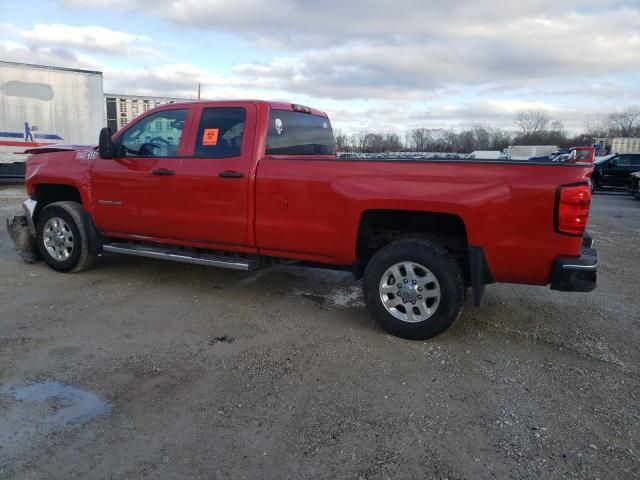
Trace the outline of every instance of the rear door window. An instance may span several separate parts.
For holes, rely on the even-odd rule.
[[[203,109],[196,139],[196,143],[194,156],[200,158],[223,158],[240,156],[242,147],[242,143],[246,118],[246,109],[239,107],[216,107]]]
[[[328,155],[335,154],[335,144],[330,123],[328,118],[306,113],[274,109],[270,111],[270,115],[266,153],[272,155]]]

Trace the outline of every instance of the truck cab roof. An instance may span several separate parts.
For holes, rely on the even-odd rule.
[[[317,109],[299,104],[280,101],[272,101],[252,99],[229,99],[227,100],[199,100],[171,103],[162,105],[153,109],[155,111],[165,110],[174,108],[177,106],[190,106],[195,104],[202,105],[220,106],[230,104],[246,103],[265,106],[270,109],[292,111],[300,111],[314,115],[328,118],[327,113]]]

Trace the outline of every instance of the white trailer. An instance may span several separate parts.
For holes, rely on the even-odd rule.
[[[535,145],[533,146],[509,146],[505,151],[509,159],[516,160],[527,160],[532,157],[547,156],[557,151],[559,147],[550,145]]]
[[[479,151],[474,151],[470,154],[468,156],[469,159],[478,159],[493,160],[497,160],[501,158],[503,154],[500,150],[481,150]]]
[[[633,154],[640,153],[640,137],[614,137],[611,142],[611,153],[628,154]]]
[[[79,145],[95,144],[104,122],[103,78],[101,72],[25,64],[0,61],[0,176],[7,178],[23,176],[24,168],[25,148],[50,144]]]

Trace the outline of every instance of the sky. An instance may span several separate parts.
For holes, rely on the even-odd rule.
[[[305,104],[328,112],[334,127],[349,133],[368,131],[403,133],[412,128],[464,128],[480,123],[513,130],[515,113],[525,109],[542,109],[573,133],[581,131],[587,118],[593,118],[640,103],[640,0],[536,0],[520,1],[418,0],[368,1],[322,0],[231,0],[0,0],[0,60],[103,71],[105,92],[195,98],[201,82],[203,99],[255,98]]]

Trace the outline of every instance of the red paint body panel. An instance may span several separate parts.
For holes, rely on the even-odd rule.
[[[145,116],[162,109],[190,108],[177,158],[95,159],[82,158],[86,151],[39,154],[28,158],[26,181],[30,193],[36,184],[47,183],[73,185],[80,191],[85,210],[91,213],[98,228],[114,237],[242,252],[346,265],[356,260],[356,247],[359,224],[364,213],[370,210],[396,210],[446,213],[458,216],[464,222],[469,245],[482,247],[495,281],[545,285],[549,282],[552,261],[559,256],[580,256],[582,238],[554,233],[554,209],[557,186],[587,182],[592,170],[591,165],[514,162],[470,161],[339,160],[332,156],[264,156],[270,108],[293,110],[291,104],[248,100],[229,102],[197,102],[167,105],[148,112]],[[192,157],[201,110],[210,106],[244,106],[247,112],[242,152],[239,157],[219,159]],[[228,169],[245,174],[242,179],[221,179],[218,174]],[[168,168],[176,171],[174,176],[160,177],[150,174],[155,168]],[[314,109],[313,114],[327,116]]]
[[[216,107],[242,107],[246,109],[246,115],[243,140],[240,157],[224,158],[185,158],[177,172],[175,190],[176,207],[179,211],[179,217],[174,227],[174,238],[190,241],[213,243],[221,245],[247,245],[247,239],[252,237],[248,231],[250,214],[248,205],[253,205],[252,185],[253,181],[250,174],[254,164],[253,153],[257,120],[257,110],[255,105],[235,102],[217,102]],[[209,105],[204,104],[197,107],[192,130],[189,134],[189,148],[185,153],[188,157],[193,155],[196,141],[195,135],[203,109]],[[228,179],[222,178],[218,175],[226,171],[232,171],[244,174],[243,178]]]
[[[256,235],[258,246],[268,250],[317,256],[318,260],[339,264],[349,264],[355,260],[357,230],[363,213],[369,210],[405,210],[449,213],[461,217],[466,227],[469,245],[482,246],[495,281],[540,284],[548,283],[551,264],[557,256],[579,256],[582,239],[554,233],[553,226],[555,194],[557,185],[587,181],[590,167],[570,167],[549,165],[443,162],[277,160],[263,159],[259,165],[256,201]]]
[[[191,105],[185,122],[186,130],[181,137],[177,157],[163,158],[159,157],[149,158],[122,158],[106,159],[96,158],[91,167],[91,180],[90,184],[93,200],[92,214],[95,222],[102,230],[123,234],[140,235],[151,237],[171,238],[177,229],[175,224],[181,220],[181,210],[178,205],[176,190],[179,176],[158,176],[153,174],[153,170],[164,169],[179,172],[188,144],[185,135],[195,114],[195,107]],[[170,105],[162,110],[184,109],[186,107]],[[122,129],[114,138],[121,136],[127,129]],[[126,128],[130,128],[135,122],[131,122]],[[141,119],[153,112],[147,112]]]

